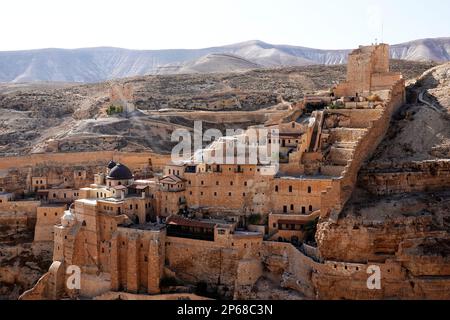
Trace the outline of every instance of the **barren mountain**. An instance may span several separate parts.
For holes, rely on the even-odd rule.
[[[204,73],[215,73],[238,72],[261,68],[262,66],[235,55],[229,54],[210,54],[195,60],[180,64],[163,66],[158,69],[157,74],[181,74]]]
[[[441,62],[450,61],[450,38],[438,38],[436,39],[423,39],[409,42],[397,45],[391,47],[391,58],[395,59],[399,59],[417,61],[432,61]]]
[[[127,77],[162,73],[203,72],[216,72],[241,71],[242,63],[244,64],[244,70],[253,69],[253,64],[269,67],[302,66],[316,64],[332,65],[345,63],[349,50],[322,50],[296,46],[280,45],[274,45],[258,41],[249,41],[232,45],[193,50],[153,50],[141,51],[116,48],[90,48],[70,50],[56,49],[49,49],[22,51],[0,52],[0,82],[60,81],[65,82],[99,82],[107,80]],[[450,60],[450,37],[433,39],[419,40],[402,44],[391,46],[392,57],[396,59],[446,61]],[[235,56],[234,59],[224,57],[230,54]],[[221,54],[218,56],[207,56],[212,54]]]

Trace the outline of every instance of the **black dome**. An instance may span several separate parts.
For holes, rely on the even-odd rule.
[[[128,180],[133,178],[133,176],[129,168],[126,166],[122,164],[118,163],[109,173],[108,178],[107,176],[108,179],[117,180]]]
[[[113,169],[116,165],[116,161],[115,163],[112,159],[108,164],[107,167],[109,169]]]

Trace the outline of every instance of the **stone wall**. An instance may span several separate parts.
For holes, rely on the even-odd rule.
[[[209,290],[216,291],[225,298],[240,297],[254,285],[261,275],[262,269],[261,263],[259,258],[262,239],[261,235],[249,236],[230,235],[223,238],[218,238],[214,241],[206,241],[172,237],[167,237],[166,244],[166,267],[176,274],[177,278],[188,283],[195,284],[203,283],[207,284]]]
[[[43,241],[52,242],[54,238],[54,225],[59,223],[66,209],[66,205],[44,205],[37,208],[37,217],[35,229],[35,234],[34,241],[36,242]]]

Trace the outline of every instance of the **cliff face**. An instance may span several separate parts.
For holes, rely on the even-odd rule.
[[[360,202],[353,198],[344,210],[336,223],[327,221],[319,224],[316,237],[322,258],[335,264],[334,269],[313,276],[314,285],[320,298],[331,299],[450,299],[450,195],[447,191],[433,193],[419,193],[377,197],[366,198]],[[366,282],[369,276],[366,272],[369,265],[381,266],[381,290],[368,290]],[[339,267],[347,276],[339,272]]]
[[[0,228],[0,300],[15,300],[26,290],[30,289],[48,269],[52,261],[52,254],[49,246],[33,246],[32,242],[34,232],[25,226],[17,227],[17,223],[13,226],[9,226],[2,224]]]
[[[418,193],[406,195],[400,195],[381,197],[374,196],[371,200],[362,198],[360,202],[354,199],[347,206],[337,223],[325,222],[320,224],[317,238],[321,253],[325,257],[331,260],[353,262],[357,263],[371,261],[384,261],[390,258],[397,258],[405,241],[412,239],[418,240],[435,239],[445,239],[449,237],[450,225],[450,194],[444,193]]]
[[[427,72],[409,87],[409,91],[424,97],[404,106],[394,118],[388,134],[373,156],[362,168],[359,174],[357,188],[337,219],[320,221],[316,237],[322,259],[336,265],[332,269],[313,275],[312,280],[319,297],[333,299],[387,299],[391,298],[414,299],[450,299],[450,198],[448,172],[450,157],[447,149],[449,136],[446,125],[440,126],[448,121],[448,80],[450,65],[446,64],[435,68]],[[370,264],[381,265],[382,290],[369,291],[366,287],[367,275],[365,271]],[[407,143],[409,149],[402,150]]]

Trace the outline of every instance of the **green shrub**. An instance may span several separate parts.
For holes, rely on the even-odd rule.
[[[252,225],[256,225],[260,223],[261,219],[261,215],[259,214],[253,214],[248,217],[248,223]]]
[[[124,113],[123,112],[123,107],[121,106],[110,105],[107,110],[108,111],[106,111],[109,116],[116,114]]]

